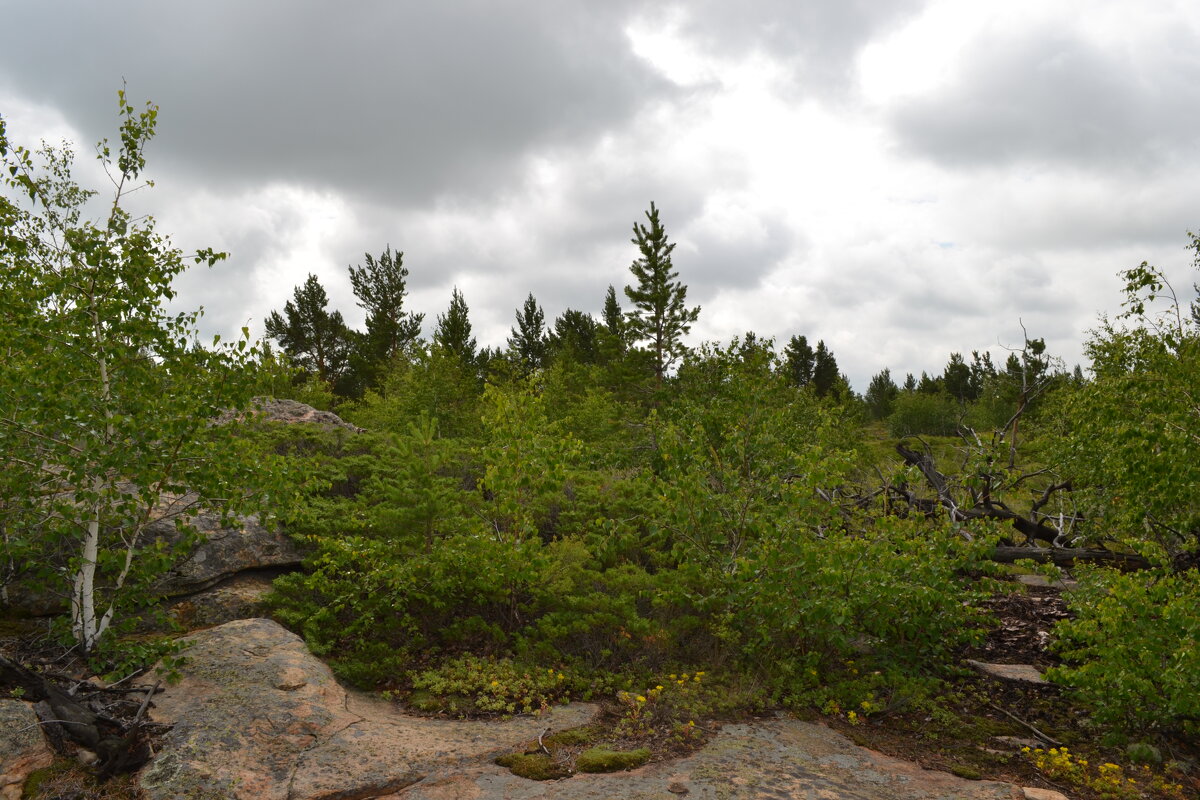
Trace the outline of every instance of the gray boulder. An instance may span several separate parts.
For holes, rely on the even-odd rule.
[[[187,558],[174,566],[162,579],[157,588],[168,596],[191,595],[244,571],[299,566],[303,558],[300,548],[277,526],[268,527],[261,524],[257,515],[238,517],[234,526],[224,526],[219,515],[203,512],[187,519],[199,535],[199,542]],[[172,519],[162,519],[149,525],[145,535],[163,540],[169,546],[181,539]]]
[[[332,412],[322,411],[300,402],[294,400],[258,397],[252,400],[253,410],[248,413],[228,411],[219,416],[214,423],[219,425],[248,418],[292,424],[299,423],[312,423],[331,428],[338,428],[361,433],[363,429],[346,422]]]
[[[45,740],[37,717],[31,705],[20,700],[0,699],[0,800],[20,800],[25,780],[33,771],[51,765],[53,755]]]

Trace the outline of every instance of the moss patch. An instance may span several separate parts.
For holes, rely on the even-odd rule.
[[[544,738],[545,745],[550,748],[582,746],[593,742],[603,733],[597,726],[582,726],[576,728],[568,729],[551,735]]]
[[[959,777],[970,780],[981,780],[983,776],[982,771],[978,768],[974,766],[966,764],[955,764],[950,767],[951,773]]]
[[[585,751],[578,756],[576,762],[576,768],[579,772],[594,773],[605,773],[633,769],[646,763],[649,759],[651,754],[647,748],[641,748],[630,751],[616,751],[601,747],[596,747]]]
[[[478,709],[472,697],[461,695],[452,695],[440,696],[424,690],[416,690],[411,693],[407,700],[407,705],[414,710],[425,713],[444,713],[456,716],[469,716],[478,713]]]
[[[99,781],[88,771],[72,760],[58,759],[51,766],[34,771],[27,778],[22,790],[21,800],[58,800],[62,798],[73,798],[77,800],[141,800],[145,795],[137,788],[134,776],[124,775],[103,782]]]
[[[494,763],[507,768],[515,775],[534,780],[551,780],[566,777],[570,774],[569,770],[563,765],[554,761],[551,757],[543,753],[511,754],[499,757]]]

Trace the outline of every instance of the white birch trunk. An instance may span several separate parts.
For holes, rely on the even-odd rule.
[[[95,573],[98,556],[100,529],[100,509],[97,503],[88,522],[85,536],[81,551],[81,563],[75,576],[72,600],[72,627],[75,640],[85,652],[89,652],[95,645],[98,635],[95,605]],[[99,493],[103,490],[103,481],[96,477],[93,482],[93,490]]]
[[[95,576],[98,558],[101,523],[101,499],[107,487],[105,475],[94,475],[91,486],[97,497],[87,527],[81,550],[81,562],[74,580],[72,603],[72,628],[76,641],[84,652],[90,652],[107,628],[112,616],[112,608],[108,610],[103,619],[98,620],[96,610]],[[106,357],[103,351],[103,328],[93,304],[92,317],[96,341],[101,345],[98,362],[101,396],[105,417],[104,446],[110,446],[114,435],[111,402],[111,386]]]

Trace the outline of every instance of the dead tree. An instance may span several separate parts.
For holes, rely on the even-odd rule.
[[[102,777],[135,770],[147,762],[152,755],[149,740],[150,725],[144,719],[151,697],[159,690],[158,686],[115,690],[121,693],[144,693],[145,697],[130,721],[122,721],[107,713],[102,698],[113,692],[81,683],[76,684],[74,693],[64,690],[50,680],[12,660],[0,655],[0,689],[18,690],[22,698],[35,703],[34,708],[52,743],[59,743],[64,738],[97,754],[96,769]]]

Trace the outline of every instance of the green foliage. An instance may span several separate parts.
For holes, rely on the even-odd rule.
[[[570,701],[569,687],[571,683],[562,671],[554,668],[533,667],[514,663],[511,659],[479,658],[468,654],[444,662],[435,668],[412,673],[411,680],[414,690],[427,692],[438,698],[455,698],[469,702],[459,707],[477,712],[505,714],[530,713]]]
[[[619,691],[616,696],[620,717],[613,731],[620,737],[636,739],[667,733],[675,733],[685,740],[697,736],[694,720],[708,718],[714,714],[753,704],[753,700],[725,686],[711,684],[704,670],[661,675],[642,691]]]
[[[867,406],[868,412],[872,419],[879,420],[885,419],[891,415],[900,393],[899,389],[891,377],[890,370],[886,368],[873,377],[864,396],[864,400]]]
[[[918,392],[902,392],[894,401],[892,414],[886,419],[890,435],[899,438],[916,435],[953,436],[959,428],[962,411],[959,405],[947,395]]]
[[[649,226],[635,222],[633,243],[638,246],[641,256],[632,263],[630,269],[637,281],[637,287],[625,286],[625,292],[634,309],[626,314],[625,329],[633,341],[648,341],[653,360],[655,376],[661,381],[669,368],[683,353],[682,338],[698,318],[700,307],[686,308],[687,287],[678,280],[670,258],[676,244],[669,243],[654,203],[646,214]]]
[[[424,415],[437,421],[441,436],[470,442],[481,433],[481,390],[476,365],[466,363],[452,351],[436,345],[430,348],[417,350],[411,360],[398,359],[392,362],[377,391],[368,391],[362,400],[339,407],[339,412],[347,421],[375,431],[398,433],[406,431],[410,422]]]
[[[445,314],[438,315],[433,339],[435,346],[453,355],[465,366],[469,368],[476,367],[480,359],[475,338],[472,335],[472,328],[469,318],[469,310],[461,293],[456,286],[453,290],[451,302]]]
[[[554,780],[569,777],[570,772],[565,765],[555,761],[552,757],[541,752],[534,753],[520,753],[508,754],[498,757],[494,763],[507,768],[515,775],[532,780]]]
[[[590,472],[607,467],[628,467],[636,463],[638,445],[646,445],[639,433],[640,411],[632,404],[621,400],[604,385],[604,368],[565,359],[555,361],[542,375],[539,384],[544,409],[547,417],[561,431],[579,441],[581,463],[590,470],[582,475],[575,471],[572,482],[602,474]]]
[[[826,346],[822,339],[818,343],[813,360],[812,385],[817,396],[822,397],[837,393],[840,374],[834,354]]]
[[[1195,389],[1200,383],[1200,329],[1193,315],[1186,314],[1169,283],[1159,270],[1144,264],[1122,274],[1126,280],[1124,326],[1105,320],[1087,344],[1093,363],[1094,380],[1061,391],[1059,435],[1051,450],[1078,479],[1084,515],[1098,522],[1089,533],[1093,539],[1113,539],[1157,562],[1185,566],[1200,559],[1200,502],[1194,489],[1200,482],[1200,417],[1196,413]],[[1200,250],[1194,235],[1190,249]],[[1194,265],[1200,270],[1199,254]]]
[[[348,267],[351,284],[359,305],[367,312],[365,341],[368,357],[373,367],[407,353],[419,337],[424,314],[404,311],[408,270],[403,264],[403,252],[392,253],[389,245],[377,260],[369,253],[364,254],[364,267]]]
[[[724,351],[705,346],[681,367],[679,380],[682,399],[671,412],[676,419],[659,432],[660,481],[656,487],[662,501],[655,523],[667,533],[679,558],[699,563],[719,574],[728,574],[748,549],[799,522],[797,515],[821,504],[811,491],[826,481],[837,482],[841,452],[825,453],[816,442],[827,440],[839,422],[806,394],[791,389],[773,372],[770,354],[764,350],[750,351],[746,360],[737,342]]]
[[[546,360],[549,343],[546,330],[544,313],[530,292],[521,309],[516,310],[516,325],[512,330],[507,343],[510,354],[523,374],[527,375],[543,367]]]
[[[1127,574],[1108,569],[1093,569],[1082,574],[1080,587],[1067,597],[1075,618],[1055,625],[1056,649],[1067,663],[1049,672],[1051,679],[1072,686],[1081,700],[1091,708],[1096,720],[1130,734],[1193,736],[1200,732],[1200,691],[1195,682],[1200,669],[1200,570],[1172,573],[1158,570]]]
[[[723,635],[740,646],[742,652],[757,663],[770,664],[775,684],[794,694],[832,679],[848,660],[859,660],[895,675],[947,663],[957,648],[976,637],[984,621],[973,600],[980,599],[982,591],[962,575],[980,567],[989,549],[986,537],[968,543],[952,529],[909,520],[882,517],[865,533],[797,529],[766,543],[740,564],[730,593],[728,619]]]
[[[329,655],[334,669],[353,682],[371,684],[394,676],[417,653],[429,650],[493,652],[503,649],[533,610],[547,561],[539,540],[512,542],[472,532],[446,537],[432,552],[398,559],[392,543],[362,536],[323,540],[309,564],[310,572],[284,576],[276,581],[274,603],[280,620],[302,632],[316,653]]]
[[[579,443],[568,435],[559,432],[547,419],[541,396],[529,382],[501,387],[489,385],[484,393],[484,422],[487,438],[480,452],[485,471],[479,483],[480,493],[476,510],[494,536],[504,541],[520,541],[540,535],[551,539],[552,514],[564,495],[567,464],[578,456]]]
[[[310,274],[303,285],[295,288],[293,299],[286,302],[283,315],[273,310],[265,321],[266,334],[278,342],[282,350],[304,371],[332,389],[345,389],[344,380],[347,376],[354,344],[354,333],[347,327],[339,311],[327,311],[328,297],[316,274]]]
[[[595,747],[580,753],[575,764],[577,771],[584,773],[607,773],[634,769],[641,766],[647,762],[651,755],[650,751],[644,747],[629,751],[616,751],[601,747]]]
[[[806,337],[793,335],[783,352],[783,362],[780,368],[791,386],[802,387],[807,385],[812,381],[815,358],[815,354],[808,342]]]
[[[233,426],[210,425],[223,410],[247,406],[254,383],[252,364],[257,352],[247,339],[205,347],[196,340],[200,311],[169,316],[161,306],[175,297],[171,282],[192,261],[212,265],[225,256],[205,249],[189,257],[172,246],[148,217],[135,219],[121,205],[145,168],[144,148],[154,134],[158,108],[149,104],[140,112],[119,95],[120,145],[115,154],[106,140],[98,145],[98,158],[116,187],[106,216],[99,224],[83,220],[84,205],[94,193],[78,186],[71,177],[71,150],[43,148],[38,169],[32,152],[8,142],[0,124],[0,156],[4,161],[6,186],[29,198],[29,210],[0,196],[0,335],[6,363],[0,373],[0,472],[4,498],[0,503],[0,563],[9,565],[11,574],[36,574],[70,598],[72,636],[85,652],[93,650],[132,610],[154,600],[148,588],[186,549],[187,537],[176,553],[143,535],[148,524],[171,512],[172,501],[195,491],[203,504],[227,515],[254,508],[254,490],[269,488],[274,475],[271,459],[257,461]]]
[[[590,314],[573,309],[568,309],[554,321],[553,329],[548,334],[547,350],[549,360],[579,364],[597,364],[601,359],[601,334],[603,329]]]
[[[405,434],[396,438],[396,445],[382,456],[391,469],[380,470],[373,477],[374,483],[366,488],[369,493],[380,498],[376,519],[380,532],[408,552],[420,547],[428,554],[439,539],[466,528],[465,511],[458,489],[461,482],[452,471],[454,453],[452,443],[438,436],[436,422],[423,413],[411,423]]]

